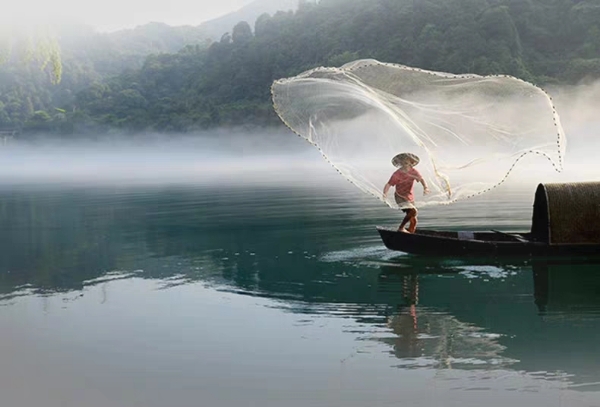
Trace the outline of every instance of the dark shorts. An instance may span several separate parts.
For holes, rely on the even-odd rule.
[[[409,201],[403,197],[396,194],[394,194],[395,201],[399,207],[405,206],[405,208],[401,209],[403,212],[407,213],[412,210],[415,209],[414,205],[412,201]]]

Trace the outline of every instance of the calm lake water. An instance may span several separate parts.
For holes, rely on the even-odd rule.
[[[479,260],[433,259],[412,257],[385,249],[377,234],[375,225],[394,226],[399,215],[341,181],[292,187],[269,183],[238,182],[230,185],[144,186],[5,186],[0,188],[0,351],[0,398],[2,406],[88,407],[181,406],[600,406],[600,265],[590,264]],[[422,209],[420,227],[523,230],[529,227],[533,192],[506,190],[448,207]]]

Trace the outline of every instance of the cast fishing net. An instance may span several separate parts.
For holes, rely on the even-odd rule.
[[[419,186],[415,185],[415,206],[449,203],[486,192],[504,182],[517,163],[529,154],[545,157],[558,172],[562,170],[566,141],[558,115],[547,92],[529,83],[510,76],[457,75],[423,70],[371,60],[358,60],[337,68],[317,68],[293,77],[275,81],[272,86],[272,96],[275,109],[282,121],[293,131],[317,147],[328,161],[344,176],[362,190],[383,200],[382,189],[396,169],[391,160],[400,153],[413,153],[421,159],[416,167],[430,187],[430,194],[422,196]],[[385,201],[389,206],[396,207],[392,192]]]

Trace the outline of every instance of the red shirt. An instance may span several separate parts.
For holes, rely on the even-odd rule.
[[[392,175],[388,182],[391,186],[395,186],[395,194],[401,198],[406,200],[410,202],[414,202],[414,181],[417,180],[418,181],[422,179],[421,175],[416,169],[412,168],[406,172],[400,169],[396,170]]]

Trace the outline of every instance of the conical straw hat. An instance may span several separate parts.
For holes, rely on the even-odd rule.
[[[401,153],[395,156],[394,156],[392,160],[392,164],[397,167],[401,166],[402,161],[406,160],[407,159],[412,161],[415,163],[412,165],[417,165],[420,161],[419,157],[414,154],[410,153]]]

